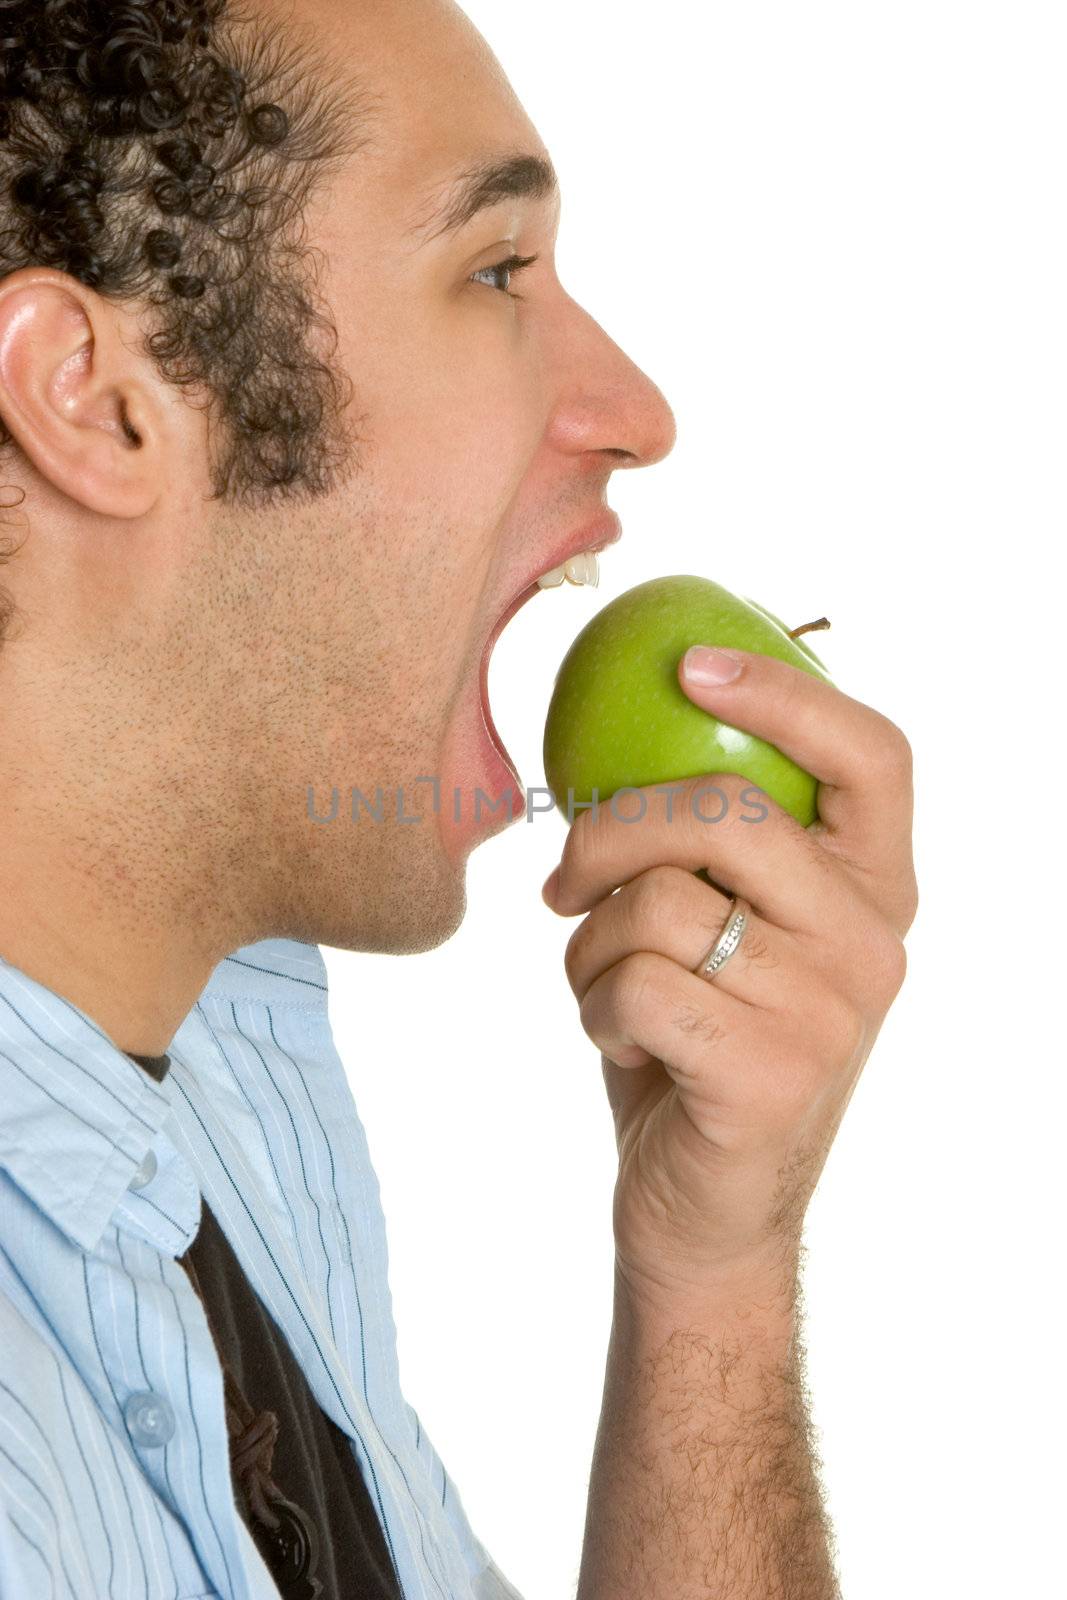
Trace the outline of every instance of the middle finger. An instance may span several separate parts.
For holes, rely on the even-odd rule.
[[[579,1004],[598,977],[630,954],[641,950],[667,956],[689,972],[706,956],[725,928],[733,900],[683,868],[667,865],[649,869],[600,902],[575,930],[566,949],[563,965]],[[783,991],[785,943],[791,937],[751,912],[739,945],[714,978],[715,985],[747,1003],[771,1011],[788,1003]]]

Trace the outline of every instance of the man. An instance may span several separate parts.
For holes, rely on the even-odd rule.
[[[480,36],[448,0],[147,0],[97,8],[5,0],[0,60],[0,381],[5,553],[0,708],[0,1596],[478,1596],[516,1595],[469,1526],[454,1485],[399,1387],[382,1218],[365,1139],[329,1034],[321,944],[402,954],[437,947],[461,924],[468,854],[521,811],[511,770],[487,729],[480,666],[497,622],[553,567],[618,535],[604,495],[614,468],[654,464],[672,448],[675,422],[660,392],[565,293],[552,265],[560,203],[548,154]],[[578,1600],[836,1593],[801,1384],[796,1295],[802,1217],[851,1091],[904,974],[902,939],[914,915],[909,746],[892,722],[833,688],[763,656],[697,651],[678,672],[695,703],[776,743],[821,780],[819,826],[806,832],[772,805],[762,826],[700,827],[690,807],[655,793],[641,827],[582,814],[544,895],[561,916],[581,916],[565,960],[585,1031],[599,1048],[619,1143],[615,1310]],[[364,797],[371,825],[324,826],[308,790]]]

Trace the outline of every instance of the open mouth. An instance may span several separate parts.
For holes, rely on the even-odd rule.
[[[507,625],[522,607],[539,593],[539,585],[535,582],[528,587],[510,606],[503,614],[490,635],[483,652],[480,671],[482,713],[488,735],[495,748],[510,769],[514,772],[514,765],[501,739],[493,718],[488,697],[488,682],[489,664],[493,649]]]
[[[482,715],[487,734],[495,750],[518,782],[518,774],[495,725],[488,698],[488,679],[490,659],[494,648],[505,628],[521,608],[542,590],[561,587],[565,583],[577,586],[597,587],[599,580],[598,554],[621,536],[621,525],[615,513],[607,510],[585,530],[586,542],[575,551],[573,535],[569,551],[560,552],[560,559],[531,582],[511,603],[498,620],[488,638],[482,654],[480,669],[480,694]]]

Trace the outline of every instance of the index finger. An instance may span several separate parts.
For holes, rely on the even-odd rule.
[[[887,717],[809,672],[761,653],[696,646],[679,661],[678,681],[690,700],[725,723],[767,740],[819,781],[818,808],[823,831],[835,853],[862,870],[887,914],[908,925],[914,912],[914,881],[911,860],[913,803],[911,746],[900,728]],[[723,658],[740,665],[740,672],[729,681],[712,682],[709,673]]]

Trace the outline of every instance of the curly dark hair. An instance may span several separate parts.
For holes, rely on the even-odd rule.
[[[318,180],[369,141],[374,99],[354,77],[336,75],[311,41],[297,40],[285,25],[222,0],[0,0],[0,278],[25,266],[49,266],[112,298],[143,302],[144,349],[165,381],[200,391],[211,417],[213,498],[253,505],[324,493],[350,457],[351,442],[341,418],[352,397],[347,377],[330,365],[337,332],[316,292],[316,259],[302,226],[305,202]],[[0,415],[0,454],[14,442]]]

